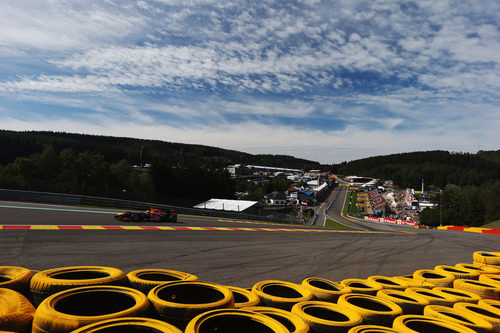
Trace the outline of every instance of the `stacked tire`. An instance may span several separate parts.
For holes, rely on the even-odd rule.
[[[334,281],[319,277],[307,277],[300,284],[277,280],[266,280],[258,282],[251,288],[224,285],[200,280],[193,274],[160,268],[135,270],[127,274],[120,269],[100,266],[77,266],[54,268],[33,273],[30,269],[14,266],[0,266],[0,332],[57,333],[61,332],[92,333],[109,333],[125,331],[133,333],[155,332],[176,333],[238,332],[301,333],[343,332],[356,333],[385,332],[500,332],[500,252],[477,251],[473,253],[472,263],[460,263],[453,266],[440,265],[430,269],[420,269],[407,276],[374,276]]]

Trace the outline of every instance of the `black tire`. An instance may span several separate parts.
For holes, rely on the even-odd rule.
[[[124,272],[117,268],[98,266],[72,266],[68,267],[64,267],[51,269],[38,272],[31,278],[30,287],[35,307],[39,304],[47,297],[60,291],[77,287],[96,285],[128,285],[127,277]]]
[[[170,282],[177,281],[197,281],[198,277],[195,275],[179,271],[163,269],[140,269],[128,273],[127,277],[132,287],[139,290],[143,292],[147,295],[150,290],[159,285]]]
[[[159,333],[181,333],[183,332],[174,326],[163,321],[149,318],[129,317],[117,318],[98,322],[79,328],[71,333],[95,333],[99,332],[106,333],[117,333],[121,332],[134,333],[144,333],[148,332]]]
[[[135,222],[145,221],[144,220],[144,218],[142,214],[136,213],[131,213],[131,220]]]
[[[160,319],[173,324],[183,330],[188,322],[198,315],[205,312],[217,309],[234,308],[234,297],[232,293],[228,288],[218,284],[200,281],[177,281],[157,286],[148,293],[148,297]]]
[[[149,315],[150,303],[145,295],[141,292],[131,288],[120,286],[87,286],[62,291],[46,298],[38,307],[34,316],[32,333],[47,333],[45,332],[57,333],[70,332],[84,326],[97,322],[110,319],[124,317],[140,317]]]
[[[30,332],[31,326],[35,309],[28,299],[20,293],[14,290],[5,288],[0,288],[0,331]]]

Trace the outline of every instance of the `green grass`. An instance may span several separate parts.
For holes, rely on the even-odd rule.
[[[362,213],[356,205],[357,201],[357,194],[356,192],[348,191],[348,192],[346,196],[345,204],[343,210],[343,214],[346,215],[361,215]],[[349,208],[349,203],[351,200],[351,205]]]
[[[496,229],[500,229],[500,220],[496,221],[494,221],[489,223],[482,226],[484,228]]]
[[[353,228],[342,224],[331,219],[327,219],[326,223],[325,224],[326,227],[337,229],[354,230],[358,230],[360,229]]]

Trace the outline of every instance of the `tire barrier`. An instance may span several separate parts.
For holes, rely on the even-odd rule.
[[[362,294],[349,294],[339,297],[337,304],[350,309],[360,314],[363,319],[363,324],[370,324],[386,326],[391,324],[395,317],[402,315],[402,308],[398,305],[386,299],[370,295]]]
[[[219,309],[206,312],[199,315],[190,321],[185,330],[185,333],[227,332],[250,333],[260,332],[265,333],[289,333],[286,327],[276,320],[268,316],[261,313],[253,312],[240,309]]]
[[[110,267],[98,266],[72,266],[68,267],[57,268],[41,271],[37,273],[31,278],[30,287],[31,294],[33,298],[34,305],[40,304],[44,299],[51,295],[60,291],[78,287],[100,285],[113,285],[124,286],[129,284],[125,273],[119,269]]]
[[[14,290],[26,296],[30,295],[29,294],[29,284],[31,279],[33,275],[32,271],[26,268],[15,266],[0,266],[0,288],[6,288]]]
[[[341,284],[340,283],[321,278],[315,277],[310,277],[303,280],[301,285],[311,291],[315,299],[322,301],[336,302],[339,297],[344,294],[353,293],[352,289]]]
[[[481,298],[478,294],[464,290],[460,289],[443,287],[436,287],[432,290],[441,294],[445,294],[451,297],[452,298],[454,303],[461,302],[473,303],[477,303]]]
[[[308,324],[312,332],[316,333],[340,332],[349,330],[351,328],[361,324],[363,320],[362,316],[357,312],[338,304],[321,301],[304,301],[293,306],[292,313],[295,314]]]
[[[351,279],[345,279],[341,281],[341,284],[346,287],[350,287],[351,288],[353,293],[358,293],[362,294],[375,295],[379,290],[383,289],[381,285],[379,283],[365,279],[359,279],[353,278]]]
[[[500,252],[477,251],[473,253],[473,261],[481,264],[494,265],[500,265]]]
[[[35,309],[28,299],[20,293],[14,290],[6,288],[0,288],[0,330],[20,332],[30,332],[34,313],[35,313]]]
[[[281,309],[263,306],[256,306],[254,307],[248,307],[243,309],[245,310],[264,314],[278,321],[282,324],[288,329],[290,333],[309,333],[309,327],[307,323],[302,319],[298,316],[288,311]]]
[[[97,266],[77,266],[54,268],[38,272],[15,266],[0,266],[0,333],[25,332],[42,333],[77,332],[92,332],[115,333],[126,331],[134,333],[153,332],[180,333],[189,327],[190,332],[209,333],[220,329],[247,332],[255,330],[266,332],[314,333],[323,331],[364,333],[373,332],[471,332],[471,328],[479,332],[500,332],[500,265],[491,264],[500,252],[476,251],[473,264],[439,265],[432,270],[417,270],[410,275],[392,276],[373,275],[365,279],[355,278],[334,281],[319,277],[307,277],[300,284],[276,280],[267,280],[256,283],[251,289],[200,281],[196,275],[173,270],[152,268],[135,270],[127,274],[116,268]],[[361,317],[361,323],[352,325],[350,316],[342,311],[351,311]],[[42,302],[35,308],[30,300]],[[262,322],[260,315],[268,319]]]
[[[493,284],[474,280],[463,279],[459,280],[454,280],[454,288],[472,292],[478,294],[482,298],[500,300],[500,285]]]
[[[429,332],[466,333],[478,333],[473,330],[464,326],[448,321],[437,318],[420,315],[403,315],[395,319],[393,323],[393,328],[398,332],[408,333]]]
[[[411,296],[415,295],[424,297],[429,301],[430,305],[437,305],[452,306],[455,302],[455,298],[445,293],[440,292],[435,290],[431,290],[424,288],[417,288],[413,287],[408,289],[407,287],[406,292]]]
[[[313,294],[306,288],[294,283],[276,280],[267,280],[256,283],[252,288],[252,292],[258,295],[262,304],[272,307],[279,308],[290,311],[293,306],[297,303],[310,300],[313,298]]]
[[[375,325],[359,325],[361,326],[354,327],[349,330],[348,333],[398,333],[400,332],[387,327]]]
[[[461,269],[464,268],[477,271],[480,275],[483,274],[500,274],[500,269],[481,264],[475,264],[459,263],[454,266]]]
[[[182,329],[195,317],[205,312],[218,309],[230,308],[234,308],[234,298],[233,294],[227,287],[214,283],[199,281],[178,281],[157,286],[150,291],[147,296],[154,308],[156,313],[160,319],[172,324]]]
[[[398,305],[402,308],[404,314],[423,314],[424,307],[430,304],[428,299],[420,295],[416,294],[411,295],[405,291],[397,290],[383,289],[378,292],[376,296],[381,298],[386,299]]]
[[[452,308],[458,309],[462,311],[469,312],[477,317],[484,319],[493,325],[494,329],[496,333],[500,332],[500,313],[497,311],[493,311],[490,307],[478,304],[464,303],[456,303]]]
[[[132,333],[145,333],[149,332],[158,333],[181,333],[183,332],[176,327],[163,321],[149,318],[133,317],[124,317],[101,321],[91,324],[85,326],[73,331],[72,333],[115,333],[123,332]]]
[[[478,302],[478,306],[479,305],[486,308],[492,312],[498,314],[500,317],[500,301],[488,299],[484,299],[486,300],[481,300]]]
[[[422,270],[418,270],[413,273],[413,277],[414,279],[432,283],[436,286],[447,287],[451,287],[454,279],[455,281],[455,277],[453,274],[446,272],[438,272],[435,270],[424,269]]]
[[[477,270],[465,269],[460,269],[456,267],[447,265],[439,265],[434,268],[434,270],[438,273],[449,273],[453,275],[454,275],[455,279],[469,279],[478,280],[480,275],[480,274]]]
[[[429,282],[418,280],[413,279],[413,277],[401,276],[392,277],[398,281],[401,280],[407,284],[408,284],[408,287],[412,287],[425,288],[431,289],[435,287],[435,285]]]
[[[254,293],[253,293],[247,289],[233,286],[225,286],[233,293],[234,301],[234,308],[242,308],[256,306],[260,304],[260,298]]]
[[[430,305],[425,307],[424,312],[425,316],[433,317],[453,322],[462,325],[471,329],[477,332],[492,332],[494,328],[492,324],[486,320],[468,311],[461,310],[454,308],[444,306],[436,305]]]
[[[161,269],[140,269],[128,273],[127,277],[132,287],[142,291],[146,294],[148,294],[150,290],[157,286],[168,282],[177,281],[195,281],[199,278],[195,275],[183,272],[173,270]]]
[[[375,282],[381,285],[383,289],[390,289],[403,290],[409,287],[409,285],[405,282],[401,280],[390,277],[382,276],[369,276],[367,280]]]
[[[90,324],[104,320],[122,317],[140,317],[149,315],[150,303],[146,296],[141,292],[131,288],[120,286],[102,285],[104,286],[91,286],[81,287],[65,290],[52,295],[43,300],[36,310],[34,315],[32,333],[58,333],[69,332]]]
[[[484,282],[488,284],[500,285],[500,275],[494,274],[482,274],[479,279],[480,282]]]

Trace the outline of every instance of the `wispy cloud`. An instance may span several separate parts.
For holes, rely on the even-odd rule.
[[[38,113],[38,125],[41,119],[81,121],[86,124],[95,119],[94,127],[101,133],[120,134],[106,118],[111,115],[115,123],[133,123],[140,128],[151,128],[140,135],[152,135],[153,124],[174,124],[189,136],[168,129],[179,137],[169,141],[204,142],[206,137],[213,137],[213,143],[233,141],[235,149],[275,147],[276,153],[289,152],[301,156],[309,155],[312,148],[297,144],[286,145],[290,137],[347,154],[339,145],[370,155],[388,150],[434,149],[437,145],[444,149],[473,150],[481,141],[481,149],[498,149],[499,136],[493,128],[499,126],[500,50],[500,4],[495,1],[433,1],[403,2],[392,0],[366,1],[234,1],[227,3],[213,0],[187,1],[146,0],[134,1],[90,1],[80,4],[62,0],[41,4],[18,0],[6,2],[0,14],[0,98],[9,109],[0,113],[0,123],[13,125],[20,119],[19,128],[29,125],[25,122],[26,114]],[[338,138],[345,135],[365,138],[368,132],[373,153],[359,140],[357,148]],[[269,130],[268,140],[279,144],[247,144]],[[316,149],[316,160],[326,161],[340,158],[325,156]],[[395,139],[403,135],[420,144],[409,145]],[[14,110],[19,103],[26,103],[31,109]],[[240,128],[254,128],[254,134]],[[239,133],[246,135],[245,139],[235,137]]]

